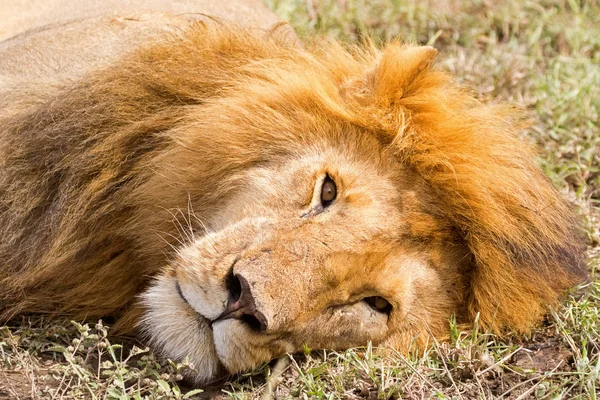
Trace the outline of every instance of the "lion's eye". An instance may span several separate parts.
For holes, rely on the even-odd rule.
[[[322,184],[320,200],[322,205],[324,207],[329,206],[335,199],[337,195],[337,189],[335,183],[328,174]]]
[[[368,304],[375,310],[379,312],[388,314],[391,312],[392,308],[391,304],[385,299],[383,297],[377,296],[372,296],[374,297],[370,297],[364,298],[364,301]]]

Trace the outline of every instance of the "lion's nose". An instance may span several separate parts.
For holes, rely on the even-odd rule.
[[[253,329],[259,331],[265,331],[267,328],[267,321],[264,315],[256,309],[255,301],[252,295],[250,284],[243,276],[236,274],[232,274],[227,281],[227,287],[229,294],[226,309],[220,316],[216,318],[213,322],[234,318],[245,322]]]

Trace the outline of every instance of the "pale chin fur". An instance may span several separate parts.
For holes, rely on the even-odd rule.
[[[163,275],[158,278],[153,285],[141,295],[141,301],[145,309],[145,315],[140,324],[140,328],[153,346],[159,350],[162,356],[179,362],[189,359],[197,373],[187,374],[189,379],[198,384],[210,381],[218,377],[221,363],[217,354],[213,337],[213,332],[207,321],[203,318],[181,299],[176,287],[176,282],[174,278]]]
[[[237,372],[253,368],[279,355],[294,351],[292,344],[265,334],[256,335],[246,324],[231,319],[218,322],[210,326],[208,320],[183,300],[178,292],[176,279],[167,275],[163,275],[158,277],[152,286],[141,295],[141,301],[146,311],[140,325],[142,331],[152,345],[159,350],[161,356],[179,362],[186,360],[192,363],[196,372],[187,372],[186,377],[195,384],[202,384],[218,378],[226,370],[230,372]]]

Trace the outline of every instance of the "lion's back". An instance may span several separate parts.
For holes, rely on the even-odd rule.
[[[280,20],[259,0],[236,0],[224,2],[213,0],[181,0],[175,1],[153,0],[147,1],[131,0],[127,1],[111,0],[100,2],[86,0],[68,4],[60,0],[29,0],[25,1],[9,0],[0,4],[0,87],[21,83],[28,80],[48,79],[54,82],[77,79],[92,70],[109,65],[123,55],[139,47],[164,38],[179,31],[195,21],[220,21],[268,30]]]

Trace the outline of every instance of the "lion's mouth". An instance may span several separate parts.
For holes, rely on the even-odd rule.
[[[190,305],[183,293],[180,286],[178,281],[176,279],[175,284],[176,290],[181,299],[188,305]]]
[[[194,311],[195,315],[197,315],[201,320],[203,322],[210,328],[212,329],[212,325],[213,321],[196,311],[194,307],[191,306],[191,305],[183,293],[180,286],[179,282],[175,279],[175,287],[178,294],[181,299],[186,305],[188,307],[192,310]]]

